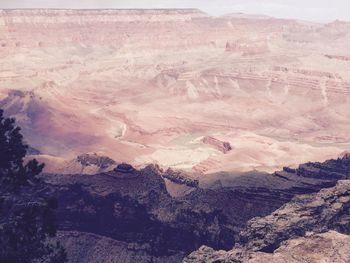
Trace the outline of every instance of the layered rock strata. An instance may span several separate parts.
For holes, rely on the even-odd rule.
[[[293,262],[297,262],[297,260],[308,260],[308,262],[320,262],[319,259],[323,262],[332,262],[337,258],[338,262],[347,262],[350,256],[346,251],[349,247],[346,242],[350,237],[339,234],[340,233],[350,235],[350,180],[338,181],[336,186],[332,188],[324,189],[317,193],[297,196],[290,202],[266,217],[254,218],[248,222],[247,227],[240,232],[237,245],[231,250],[227,252],[217,251],[207,247],[203,247],[183,261],[186,262],[288,262],[288,258]],[[294,256],[292,252],[299,250],[305,252]],[[312,249],[316,248],[321,253],[316,257],[317,252]],[[334,244],[342,244],[346,247],[339,247]],[[331,230],[338,232],[327,232]]]
[[[213,250],[229,250],[236,246],[235,259],[242,260],[249,256],[249,252],[272,252],[288,239],[301,237],[308,231],[318,233],[334,229],[342,233],[348,233],[348,198],[347,193],[348,181],[342,181],[334,188],[328,188],[337,184],[337,180],[350,178],[349,170],[350,160],[345,156],[336,160],[330,160],[326,162],[303,165],[292,174],[272,174],[255,181],[255,186],[241,182],[239,186],[221,187],[210,189],[193,188],[191,192],[183,196],[173,197],[168,193],[162,173],[158,167],[152,165],[140,170],[135,170],[131,176],[120,176],[118,172],[113,171],[95,175],[63,175],[45,174],[45,192],[56,195],[60,204],[58,211],[59,231],[70,231],[82,233],[77,235],[81,240],[84,235],[97,235],[93,238],[102,242],[113,240],[123,243],[118,249],[127,256],[130,252],[130,261],[122,257],[128,263],[142,255],[144,261],[150,260],[168,262],[176,262],[203,245],[213,248],[204,248],[204,251],[212,251],[208,258],[216,258],[218,253],[227,255]],[[70,252],[73,258],[77,258],[78,254],[88,249],[91,245],[79,242]],[[320,193],[296,197],[292,202],[284,206],[296,195],[314,193],[325,187]],[[198,258],[196,252],[187,259],[198,263]],[[72,242],[73,238],[65,235],[60,239],[64,242]],[[110,256],[101,251],[98,261]],[[300,177],[299,181],[287,179]],[[88,262],[96,262],[90,258]],[[198,253],[204,253],[202,248]],[[269,183],[264,182],[268,177]],[[254,218],[258,216],[267,218]],[[279,209],[271,215],[266,216]]]

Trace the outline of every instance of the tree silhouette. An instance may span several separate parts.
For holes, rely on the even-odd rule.
[[[50,242],[50,237],[54,237],[56,233],[55,216],[54,212],[57,207],[57,200],[54,198],[48,198],[40,195],[40,181],[37,177],[41,172],[44,166],[34,159],[26,163],[23,161],[28,147],[23,141],[23,137],[18,126],[16,126],[14,118],[4,118],[4,112],[0,109],[0,262],[7,263],[29,263],[33,262],[58,263],[66,262],[66,253],[62,246],[58,243]]]

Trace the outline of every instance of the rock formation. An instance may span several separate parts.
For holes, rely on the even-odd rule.
[[[0,107],[18,120],[28,141],[49,161],[68,161],[82,153],[97,152],[101,155],[137,166],[155,163],[176,169],[197,170],[207,174],[223,171],[236,171],[245,172],[253,170],[272,172],[287,166],[294,166],[307,161],[321,161],[334,157],[348,148],[350,115],[349,109],[350,65],[347,60],[350,28],[348,22],[321,24],[254,16],[235,15],[212,17],[198,10],[33,10],[0,10]],[[205,136],[235,143],[233,151],[227,151],[226,146],[218,148],[227,154],[220,154],[210,145],[199,142]]]
[[[83,154],[78,156],[77,158],[77,162],[81,163],[81,165],[86,166],[96,166],[100,168],[101,170],[106,169],[116,164],[116,162],[110,158],[106,156],[99,156],[98,154],[94,153],[92,154]]]
[[[350,122],[350,82],[349,43],[350,23],[337,21],[329,24],[322,24],[255,16],[235,15],[212,17],[198,10],[0,10],[0,107],[17,120],[39,160],[48,163],[39,194],[53,193],[59,199],[58,222],[60,233],[58,239],[68,246],[71,262],[177,262],[199,248],[185,262],[237,262],[262,258],[271,261],[314,260],[314,254],[298,255],[318,244],[326,260],[330,260],[330,251],[340,252],[333,259],[347,262],[347,254],[333,244],[347,244],[349,229],[349,201],[350,157],[345,153],[337,159],[322,162],[348,149]],[[203,176],[212,176],[212,182],[204,184],[202,178],[186,177],[192,171],[200,171]],[[142,169],[134,169],[125,163],[140,167],[153,162],[172,169],[163,172],[155,164]],[[233,151],[229,142],[235,142]]]
[[[285,241],[303,236],[307,231],[318,233],[330,230],[335,230],[346,234],[348,230],[347,193],[348,181],[341,181],[335,186],[340,179],[350,179],[350,159],[346,157],[319,163],[301,165],[294,173],[280,172],[253,180],[254,184],[243,181],[229,187],[217,187],[213,189],[203,189],[195,186],[188,194],[173,197],[168,193],[163,171],[153,164],[143,169],[125,173],[112,171],[94,175],[76,175],[46,174],[42,176],[45,181],[41,194],[48,193],[57,197],[60,205],[57,216],[59,228],[62,234],[59,238],[64,244],[72,244],[76,238],[75,245],[68,250],[74,260],[78,259],[82,253],[88,262],[108,260],[112,262],[133,262],[137,259],[143,262],[178,262],[187,255],[204,245],[208,246],[191,255],[188,259],[198,263],[198,253],[208,254],[208,258],[217,257],[218,253],[227,257],[226,252],[214,252],[221,249],[228,250],[235,246],[234,255],[240,260],[254,252],[270,252],[276,249]],[[123,255],[119,260],[114,253],[106,253],[105,245],[118,251]],[[320,193],[309,195],[325,188]],[[294,213],[295,218],[287,218]],[[280,209],[269,216],[275,209]],[[308,194],[296,197],[299,194]],[[258,216],[267,218],[254,218]],[[275,219],[279,222],[276,226]]]
[[[234,52],[242,54],[244,56],[251,56],[264,54],[269,52],[268,44],[266,39],[261,40],[259,39],[251,39],[248,42],[245,38],[244,40],[232,42],[227,42],[226,45],[226,52]]]
[[[212,146],[218,150],[224,153],[225,154],[230,151],[232,150],[232,148],[229,142],[223,142],[213,137],[207,136],[205,136],[202,140],[203,143]]]
[[[120,173],[133,173],[135,171],[134,167],[133,167],[129,164],[124,163],[117,165],[117,166],[114,170],[115,172]]]
[[[327,55],[329,54],[326,55],[324,56],[330,59],[334,59],[346,61],[350,61],[350,57],[349,56],[345,56],[331,55]]]
[[[162,173],[162,177],[167,179],[173,182],[173,183],[187,185],[185,186],[196,188],[198,187],[199,183],[197,179],[191,179],[189,175],[186,174],[182,171],[178,170],[174,170],[170,168],[169,168],[164,172]]]
[[[285,205],[268,216],[259,218],[254,218],[248,222],[247,227],[242,230],[238,239],[238,245],[228,252],[216,251],[212,249],[203,247],[198,251],[189,256],[184,262],[280,262],[299,262],[298,259],[308,260],[308,262],[319,262],[317,258],[323,262],[348,262],[350,255],[345,251],[350,248],[346,241],[350,238],[333,232],[325,233],[330,230],[334,230],[344,234],[350,234],[350,226],[349,222],[350,208],[350,180],[340,181],[334,188],[324,189],[317,193],[297,196],[290,202]],[[296,255],[291,254],[298,249],[302,251],[304,248],[304,253],[300,253]],[[334,245],[336,243],[345,245],[345,247],[338,247]],[[316,256],[315,248],[322,253]],[[327,234],[315,235],[321,233]],[[291,261],[287,261],[289,257]]]
[[[156,263],[171,262],[181,262],[183,255],[167,256],[149,256],[147,246],[143,246],[136,243],[129,243],[118,241],[114,239],[94,234],[74,231],[60,231],[57,238],[65,248],[69,256],[69,263],[95,263],[103,261],[107,263],[126,262],[132,262],[147,263],[152,262]]]
[[[317,263],[321,262],[330,263],[337,262],[342,263],[346,263],[350,261],[349,248],[349,235],[345,235],[335,231],[330,231],[321,234],[317,234],[310,232],[306,233],[304,237],[300,237],[288,240],[281,245],[274,253],[252,252],[249,257],[242,260],[239,255],[229,252],[221,251],[219,252],[207,247],[202,247],[194,254],[185,259],[184,262],[200,262],[211,263],[215,262],[226,263],[239,263],[243,262],[250,263],[295,263],[304,262]]]
[[[48,173],[71,174],[89,174],[89,175],[111,171],[116,167],[117,163],[112,159],[107,156],[102,155],[95,153],[89,153],[81,154],[72,159],[66,158],[55,157],[50,155],[40,153],[42,152],[30,150],[31,156],[26,159],[34,158],[45,164],[44,172]]]
[[[350,239],[350,235],[344,235],[334,231],[330,231],[322,234],[307,233],[305,237],[301,237],[289,240],[272,254],[264,253],[253,253],[248,261],[252,263],[294,263],[305,262],[316,263],[320,262],[331,263],[336,262],[345,263],[350,261],[349,249],[350,249],[349,243]]]

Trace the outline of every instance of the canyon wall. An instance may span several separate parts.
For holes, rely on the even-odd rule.
[[[148,163],[157,163],[161,166],[212,173],[220,171],[243,171],[257,170],[270,172],[286,165],[296,165],[301,162],[323,160],[335,156],[349,148],[350,90],[348,51],[350,26],[344,22],[320,24],[255,16],[230,15],[221,17],[211,17],[198,10],[0,10],[0,106],[7,114],[17,118],[30,145],[39,150],[43,158],[54,167],[58,167],[57,161],[63,159],[72,160],[84,153],[97,153],[115,160],[131,162],[135,166],[143,166]],[[233,149],[226,153],[200,141],[204,137],[212,137],[230,144]]]

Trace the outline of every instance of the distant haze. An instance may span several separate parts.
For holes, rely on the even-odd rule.
[[[327,22],[338,19],[341,20],[350,21],[350,0],[277,0],[274,1],[270,0],[196,0],[0,0],[0,8],[74,8],[78,9],[101,8],[198,8],[212,15],[220,15],[230,13],[235,13],[240,12],[250,14],[263,14],[283,18],[292,18],[312,21]]]

